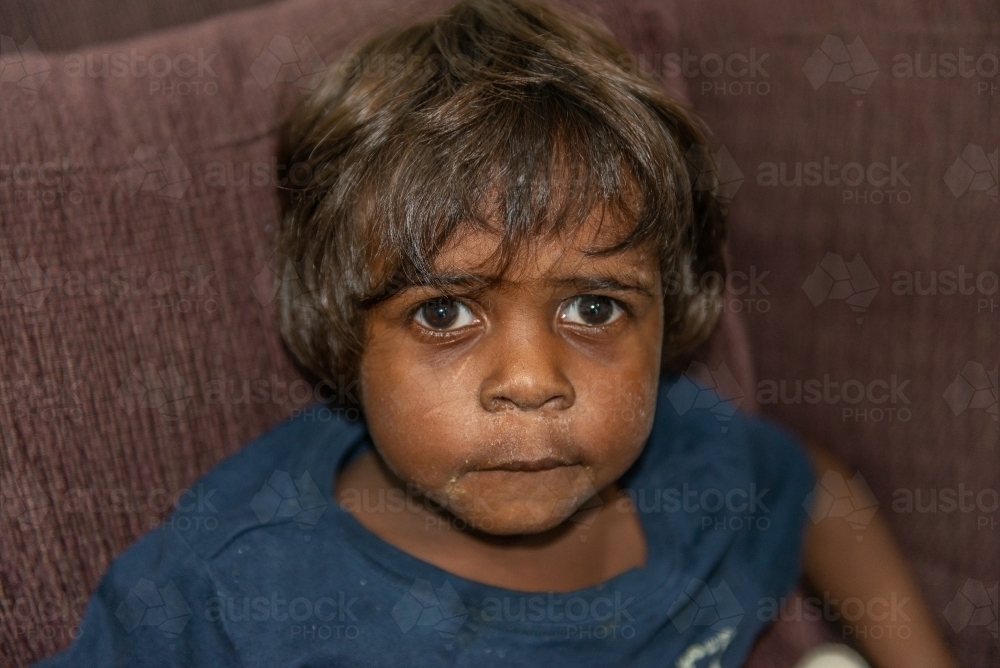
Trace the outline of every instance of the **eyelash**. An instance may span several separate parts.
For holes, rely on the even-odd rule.
[[[461,299],[443,295],[422,301],[410,310],[408,317],[408,322],[418,328],[423,334],[441,338],[452,337],[468,327],[463,327],[456,329],[441,330],[426,326],[418,322],[418,316],[421,310],[427,305],[436,301],[444,299],[453,301],[461,305],[475,316],[473,309]]]
[[[560,307],[560,311],[567,306],[572,304],[577,301],[589,297],[597,297],[609,300],[615,309],[616,307],[621,313],[611,321],[604,323],[593,325],[584,324],[572,322],[567,322],[566,324],[593,332],[600,332],[615,326],[623,318],[628,318],[632,316],[632,310],[629,304],[621,300],[606,295],[591,293],[585,293],[570,298],[562,303],[565,305]]]
[[[461,299],[444,295],[421,301],[409,310],[407,317],[407,321],[419,329],[423,334],[440,338],[449,338],[467,328],[465,327],[452,330],[440,330],[420,324],[417,319],[422,308],[428,304],[441,299],[451,299],[473,313],[473,309]],[[623,314],[608,323],[597,325],[582,325],[578,323],[568,323],[569,325],[597,332],[613,326],[623,317],[630,318],[635,314],[631,305],[624,301],[610,296],[594,293],[582,293],[564,300],[559,307],[560,313],[566,305],[571,304],[575,301],[586,297],[600,297],[610,300]]]

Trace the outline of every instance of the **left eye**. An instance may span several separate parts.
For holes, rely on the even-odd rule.
[[[475,323],[475,317],[468,307],[455,299],[445,298],[438,298],[422,303],[414,315],[414,320],[420,325],[428,329],[436,331],[452,331]]]
[[[623,315],[624,311],[617,301],[611,298],[597,295],[583,295],[573,299],[567,303],[560,314],[560,319],[567,322],[589,326],[600,326],[609,324],[615,321]]]

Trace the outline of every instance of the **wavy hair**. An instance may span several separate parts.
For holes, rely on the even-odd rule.
[[[315,90],[294,110],[282,132],[278,163],[285,166],[287,185],[281,189],[283,218],[279,241],[279,320],[285,343],[303,364],[323,379],[355,379],[365,336],[365,311],[411,284],[434,284],[434,256],[461,226],[472,225],[496,232],[502,267],[526,241],[577,225],[597,207],[622,229],[616,244],[593,252],[610,253],[647,243],[657,251],[664,280],[686,288],[665,290],[664,364],[681,359],[708,338],[721,310],[722,282],[702,279],[725,276],[723,218],[711,188],[703,187],[707,145],[698,123],[655,79],[640,71],[634,58],[601,23],[575,10],[522,0],[463,0],[441,16],[384,32],[352,49],[322,75]]]

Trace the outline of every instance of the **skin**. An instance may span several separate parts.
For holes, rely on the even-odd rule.
[[[651,430],[659,375],[664,303],[657,257],[643,247],[596,258],[585,251],[614,243],[619,233],[595,212],[569,235],[542,240],[524,251],[498,284],[487,288],[467,276],[493,277],[496,239],[490,232],[472,230],[457,234],[436,258],[436,272],[456,279],[449,296],[430,286],[414,286],[373,308],[368,317],[367,343],[360,363],[361,397],[376,452],[368,452],[343,472],[337,485],[342,503],[347,489],[377,492],[394,489],[421,500],[415,513],[356,512],[359,521],[384,539],[427,561],[475,580],[532,591],[570,590],[597,583],[645,562],[645,539],[633,508],[595,501],[614,499],[615,482],[638,457]],[[455,320],[445,328],[430,326],[420,305],[447,297]],[[565,521],[589,502],[597,508],[585,523]],[[431,518],[445,519],[438,530],[427,530]],[[579,550],[583,537],[591,550]]]
[[[858,533],[845,517],[828,517],[817,523],[808,522],[804,548],[804,575],[817,592],[830,592],[830,598],[841,601],[853,598],[865,603],[865,612],[859,619],[856,604],[848,613],[851,620],[843,629],[843,638],[861,638],[862,649],[873,666],[889,668],[955,668],[955,663],[912,575],[908,565],[895,543],[888,526],[881,514],[876,514],[865,528],[862,540],[857,539]],[[822,447],[809,441],[808,445],[817,479],[832,469],[849,480],[854,474]],[[903,603],[894,614],[886,603],[893,600]]]
[[[414,286],[375,307],[369,314],[366,348],[361,360],[361,398],[375,450],[366,451],[337,475],[336,498],[364,527],[405,552],[465,578],[514,590],[563,592],[592,586],[646,562],[645,532],[627,495],[619,496],[616,481],[637,458],[651,430],[658,383],[663,325],[663,298],[657,257],[645,247],[596,258],[585,251],[615,242],[616,230],[594,213],[568,236],[540,240],[522,252],[499,284],[486,287],[469,276],[492,277],[496,238],[484,231],[460,232],[438,256],[436,272],[456,280],[446,293],[428,286]],[[866,654],[875,667],[951,667],[955,665],[885,523],[877,518],[867,527],[863,543],[843,518],[828,518],[806,530],[804,573],[815,589],[840,600],[911,599],[907,608],[909,637],[872,638],[869,631],[885,621],[865,616],[852,624]],[[818,476],[830,468],[850,475],[822,447],[809,445]],[[378,499],[407,499],[406,504],[379,504]]]

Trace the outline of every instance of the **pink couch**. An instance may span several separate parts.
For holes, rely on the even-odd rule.
[[[317,71],[360,34],[393,20],[448,5],[445,1],[288,0],[127,41],[39,55],[25,39],[33,29],[44,46],[76,45],[54,28],[58,6],[40,2],[37,16],[11,15],[0,80],[0,397],[0,535],[4,536],[0,589],[0,663],[22,665],[67,645],[87,597],[111,559],[165,516],[179,493],[211,465],[315,397],[283,350],[273,322],[269,263],[278,211],[271,171],[277,121]],[[766,11],[711,0],[695,4],[642,1],[619,7],[604,1],[584,2],[708,121],[732,224],[733,295],[721,329],[702,356],[711,371],[733,372],[746,410],[760,409],[836,450],[870,486],[914,566],[935,613],[965,665],[997,665],[996,588],[1000,559],[997,374],[1000,297],[989,278],[998,271],[996,112],[1000,76],[989,76],[997,37],[994,7],[969,5],[924,10],[853,3],[838,10],[779,2]],[[787,665],[827,632],[814,624],[781,622],[759,642],[751,665]],[[973,55],[973,76],[906,76],[906,58],[935,55],[943,73],[947,54]],[[850,487],[828,479],[818,493],[826,513],[854,512],[860,537],[871,509],[851,506]],[[171,21],[132,2],[106,20],[122,22],[98,36]],[[961,269],[973,291],[947,293],[945,273]],[[817,381],[820,401],[797,399],[796,387]],[[972,491],[965,505],[948,512],[946,494]],[[906,620],[892,620],[876,632],[901,632]],[[931,271],[940,282],[933,294],[925,293]],[[906,276],[921,280],[907,293]]]

